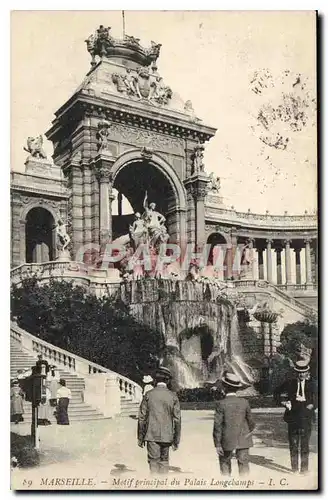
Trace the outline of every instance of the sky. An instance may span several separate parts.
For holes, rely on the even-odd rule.
[[[162,46],[157,68],[165,82],[185,100],[191,100],[197,116],[206,124],[217,128],[216,135],[206,145],[205,160],[206,172],[213,172],[221,178],[221,193],[225,207],[233,206],[236,210],[263,213],[267,210],[272,214],[313,212],[316,208],[316,65],[315,14],[310,11],[233,11],[197,12],[179,11],[125,11],[126,34],[136,36],[147,47],[152,39]],[[23,171],[27,153],[23,150],[28,136],[37,136],[49,129],[56,110],[72,95],[90,68],[90,59],[84,40],[101,25],[111,26],[113,37],[122,36],[122,16],[120,11],[17,11],[12,13],[11,46],[11,166],[13,170]],[[46,151],[50,158],[53,146],[44,138]]]

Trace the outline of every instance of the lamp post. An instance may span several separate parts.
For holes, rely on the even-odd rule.
[[[32,374],[28,377],[22,380],[22,388],[25,394],[26,401],[31,402],[32,406],[32,412],[31,435],[33,445],[35,449],[40,449],[40,443],[38,429],[38,407],[41,401],[45,391],[45,381],[49,367],[47,361],[43,360],[40,357],[35,366],[31,367]]]
[[[257,321],[261,322],[262,328],[262,332],[264,339],[264,354],[266,354],[265,337],[266,330],[268,331],[269,337],[269,352],[266,358],[268,361],[268,392],[271,392],[272,386],[273,359],[274,352],[273,345],[273,329],[272,325],[276,322],[279,314],[271,310],[266,303],[262,308],[258,309],[253,315]],[[268,325],[268,327],[265,326]]]

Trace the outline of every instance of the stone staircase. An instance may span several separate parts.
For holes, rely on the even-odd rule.
[[[73,394],[68,409],[68,413],[70,421],[74,421],[97,420],[105,418],[101,412],[85,403],[83,399],[85,384],[84,379],[67,371],[58,369],[60,377],[66,380],[66,384]],[[24,351],[20,345],[15,340],[11,339],[10,344],[10,377],[16,377],[18,369],[27,369],[35,365],[37,358],[29,353]],[[139,405],[135,402],[127,394],[121,394],[121,416],[137,416]],[[31,403],[24,401],[24,421],[30,423],[32,418]],[[56,421],[54,415],[51,420],[54,424]]]

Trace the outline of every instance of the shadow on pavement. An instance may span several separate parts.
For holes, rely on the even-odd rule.
[[[260,455],[250,455],[250,463],[254,463],[255,464],[266,468],[272,470],[279,472],[283,472],[285,473],[292,474],[292,473],[291,469],[275,463],[274,464],[273,460]]]
[[[114,464],[115,469],[111,469],[110,474],[111,475],[120,475],[127,472],[135,472],[135,470],[134,469],[130,469],[124,464]]]

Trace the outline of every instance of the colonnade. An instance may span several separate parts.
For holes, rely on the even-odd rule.
[[[253,258],[251,263],[253,278],[266,280],[274,284],[281,285],[305,284],[310,285],[315,281],[315,276],[313,276],[313,269],[311,251],[311,247],[312,239],[306,238],[303,240],[295,240],[293,241],[289,239],[279,240],[268,239],[264,242],[267,244],[263,247],[263,240],[250,240],[250,246],[253,247]]]

